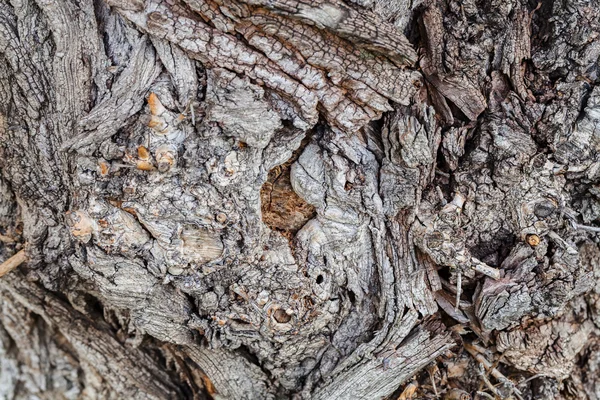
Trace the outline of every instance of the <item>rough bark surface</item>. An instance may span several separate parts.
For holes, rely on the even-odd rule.
[[[435,398],[600,399],[600,5],[599,1],[449,0],[0,0],[0,261],[24,249],[27,261],[0,279],[0,399],[174,399],[384,399]]]

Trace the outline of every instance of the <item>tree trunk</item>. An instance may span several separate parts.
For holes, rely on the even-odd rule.
[[[0,399],[204,399],[439,399],[600,399],[600,250],[598,246],[600,218],[600,3],[596,0],[533,1],[279,0],[0,0],[0,258],[9,272],[0,281]]]

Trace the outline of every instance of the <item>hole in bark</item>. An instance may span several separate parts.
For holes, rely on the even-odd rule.
[[[479,243],[475,246],[468,246],[473,256],[489,264],[494,267],[498,267],[501,263],[502,260],[508,256],[510,250],[515,243],[514,236],[509,232],[500,228],[493,236],[491,240]]]
[[[260,366],[260,361],[256,355],[245,345],[241,345],[235,352],[239,354],[252,364]]]
[[[233,320],[232,318],[232,322],[234,322],[240,326],[246,326],[250,327],[251,325],[250,323],[244,320],[238,318],[234,318]]]
[[[267,180],[261,188],[261,209],[263,222],[272,229],[280,232],[290,240],[295,234],[305,223],[316,215],[315,208],[297,195],[292,188],[290,177],[290,173],[291,165],[297,160],[309,140],[305,139],[299,148],[295,151],[290,159],[283,164],[274,168],[269,172]]]
[[[352,292],[354,291],[349,291],[348,294],[349,299],[351,303],[352,304],[354,305],[356,301],[356,297],[354,293]]]
[[[322,275],[318,275],[316,279],[316,283],[319,284],[323,283],[324,279]]]
[[[288,314],[282,309],[277,309],[274,313],[274,317],[277,322],[280,323],[287,323],[291,320],[291,316]]]
[[[83,296],[85,306],[85,310],[90,317],[104,319],[104,307],[100,300],[88,293],[84,293]]]

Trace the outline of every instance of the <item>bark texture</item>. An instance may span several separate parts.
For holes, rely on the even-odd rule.
[[[24,249],[27,261],[0,279],[0,399],[173,399],[384,399],[435,398],[600,399],[600,150],[600,3],[596,0],[529,1],[525,0],[0,0],[0,261]]]

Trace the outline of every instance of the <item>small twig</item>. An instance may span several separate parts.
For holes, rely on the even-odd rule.
[[[440,200],[442,206],[444,206],[448,203],[447,202],[441,189],[439,186],[436,186],[436,191]]]
[[[482,355],[490,354],[489,350],[483,347],[478,344],[474,343],[470,343],[469,346],[471,347],[479,353],[484,354]]]
[[[456,289],[455,285],[453,285],[448,281],[442,278],[440,278],[440,282],[441,282],[443,288],[449,292],[453,294],[456,294]]]
[[[437,170],[436,168],[435,173],[446,178],[450,178],[450,174],[442,171],[438,169]]]
[[[494,397],[487,393],[481,391],[477,391],[476,394],[483,397],[493,400],[495,400]]]
[[[492,279],[499,280],[500,278],[500,270],[499,270],[488,265],[480,261],[474,257],[472,257],[472,266],[474,270],[492,278]]]
[[[526,379],[521,382],[518,383],[517,386],[523,385],[535,379],[542,377],[546,377],[548,375],[540,373],[532,376]]]
[[[496,388],[492,384],[489,380],[486,373],[486,370],[483,363],[480,362],[478,366],[479,374],[481,378],[490,391],[496,396],[498,396],[498,393]]]
[[[475,360],[483,365],[491,374],[493,376],[497,379],[506,379],[506,377],[499,371],[493,367],[492,363],[487,360],[474,346],[469,343],[464,342],[464,347],[467,352],[471,354]]]
[[[593,232],[600,233],[600,227],[597,227],[579,224],[575,222],[572,223],[572,224],[575,229],[578,229],[585,230]]]
[[[516,387],[516,385],[496,368],[495,368],[493,364],[485,358],[483,354],[479,352],[477,348],[469,343],[464,342],[464,347],[467,352],[478,362],[486,369],[488,373],[494,377],[498,382],[510,382],[513,386],[513,390],[515,394],[522,394]]]
[[[195,115],[194,104],[193,100],[190,104],[190,108],[191,114],[192,125],[195,126],[196,122],[195,121]]]
[[[10,272],[16,268],[24,262],[27,259],[24,248],[14,255],[7,260],[0,264],[0,277],[1,277]]]
[[[515,390],[514,394],[517,398],[519,400],[524,400],[523,396],[516,391]]]
[[[435,380],[435,373],[437,370],[437,365],[434,364],[434,365],[429,368],[428,367],[428,372],[432,386],[434,394],[435,394],[436,398],[439,398],[439,396],[436,385]]]
[[[549,237],[562,248],[566,250],[569,254],[578,254],[578,253],[577,249],[576,249],[570,245],[555,232],[553,231],[549,231],[548,234]]]
[[[460,270],[457,270],[456,294],[456,298],[455,311],[458,311],[460,306],[460,299],[462,292],[462,274]]]

